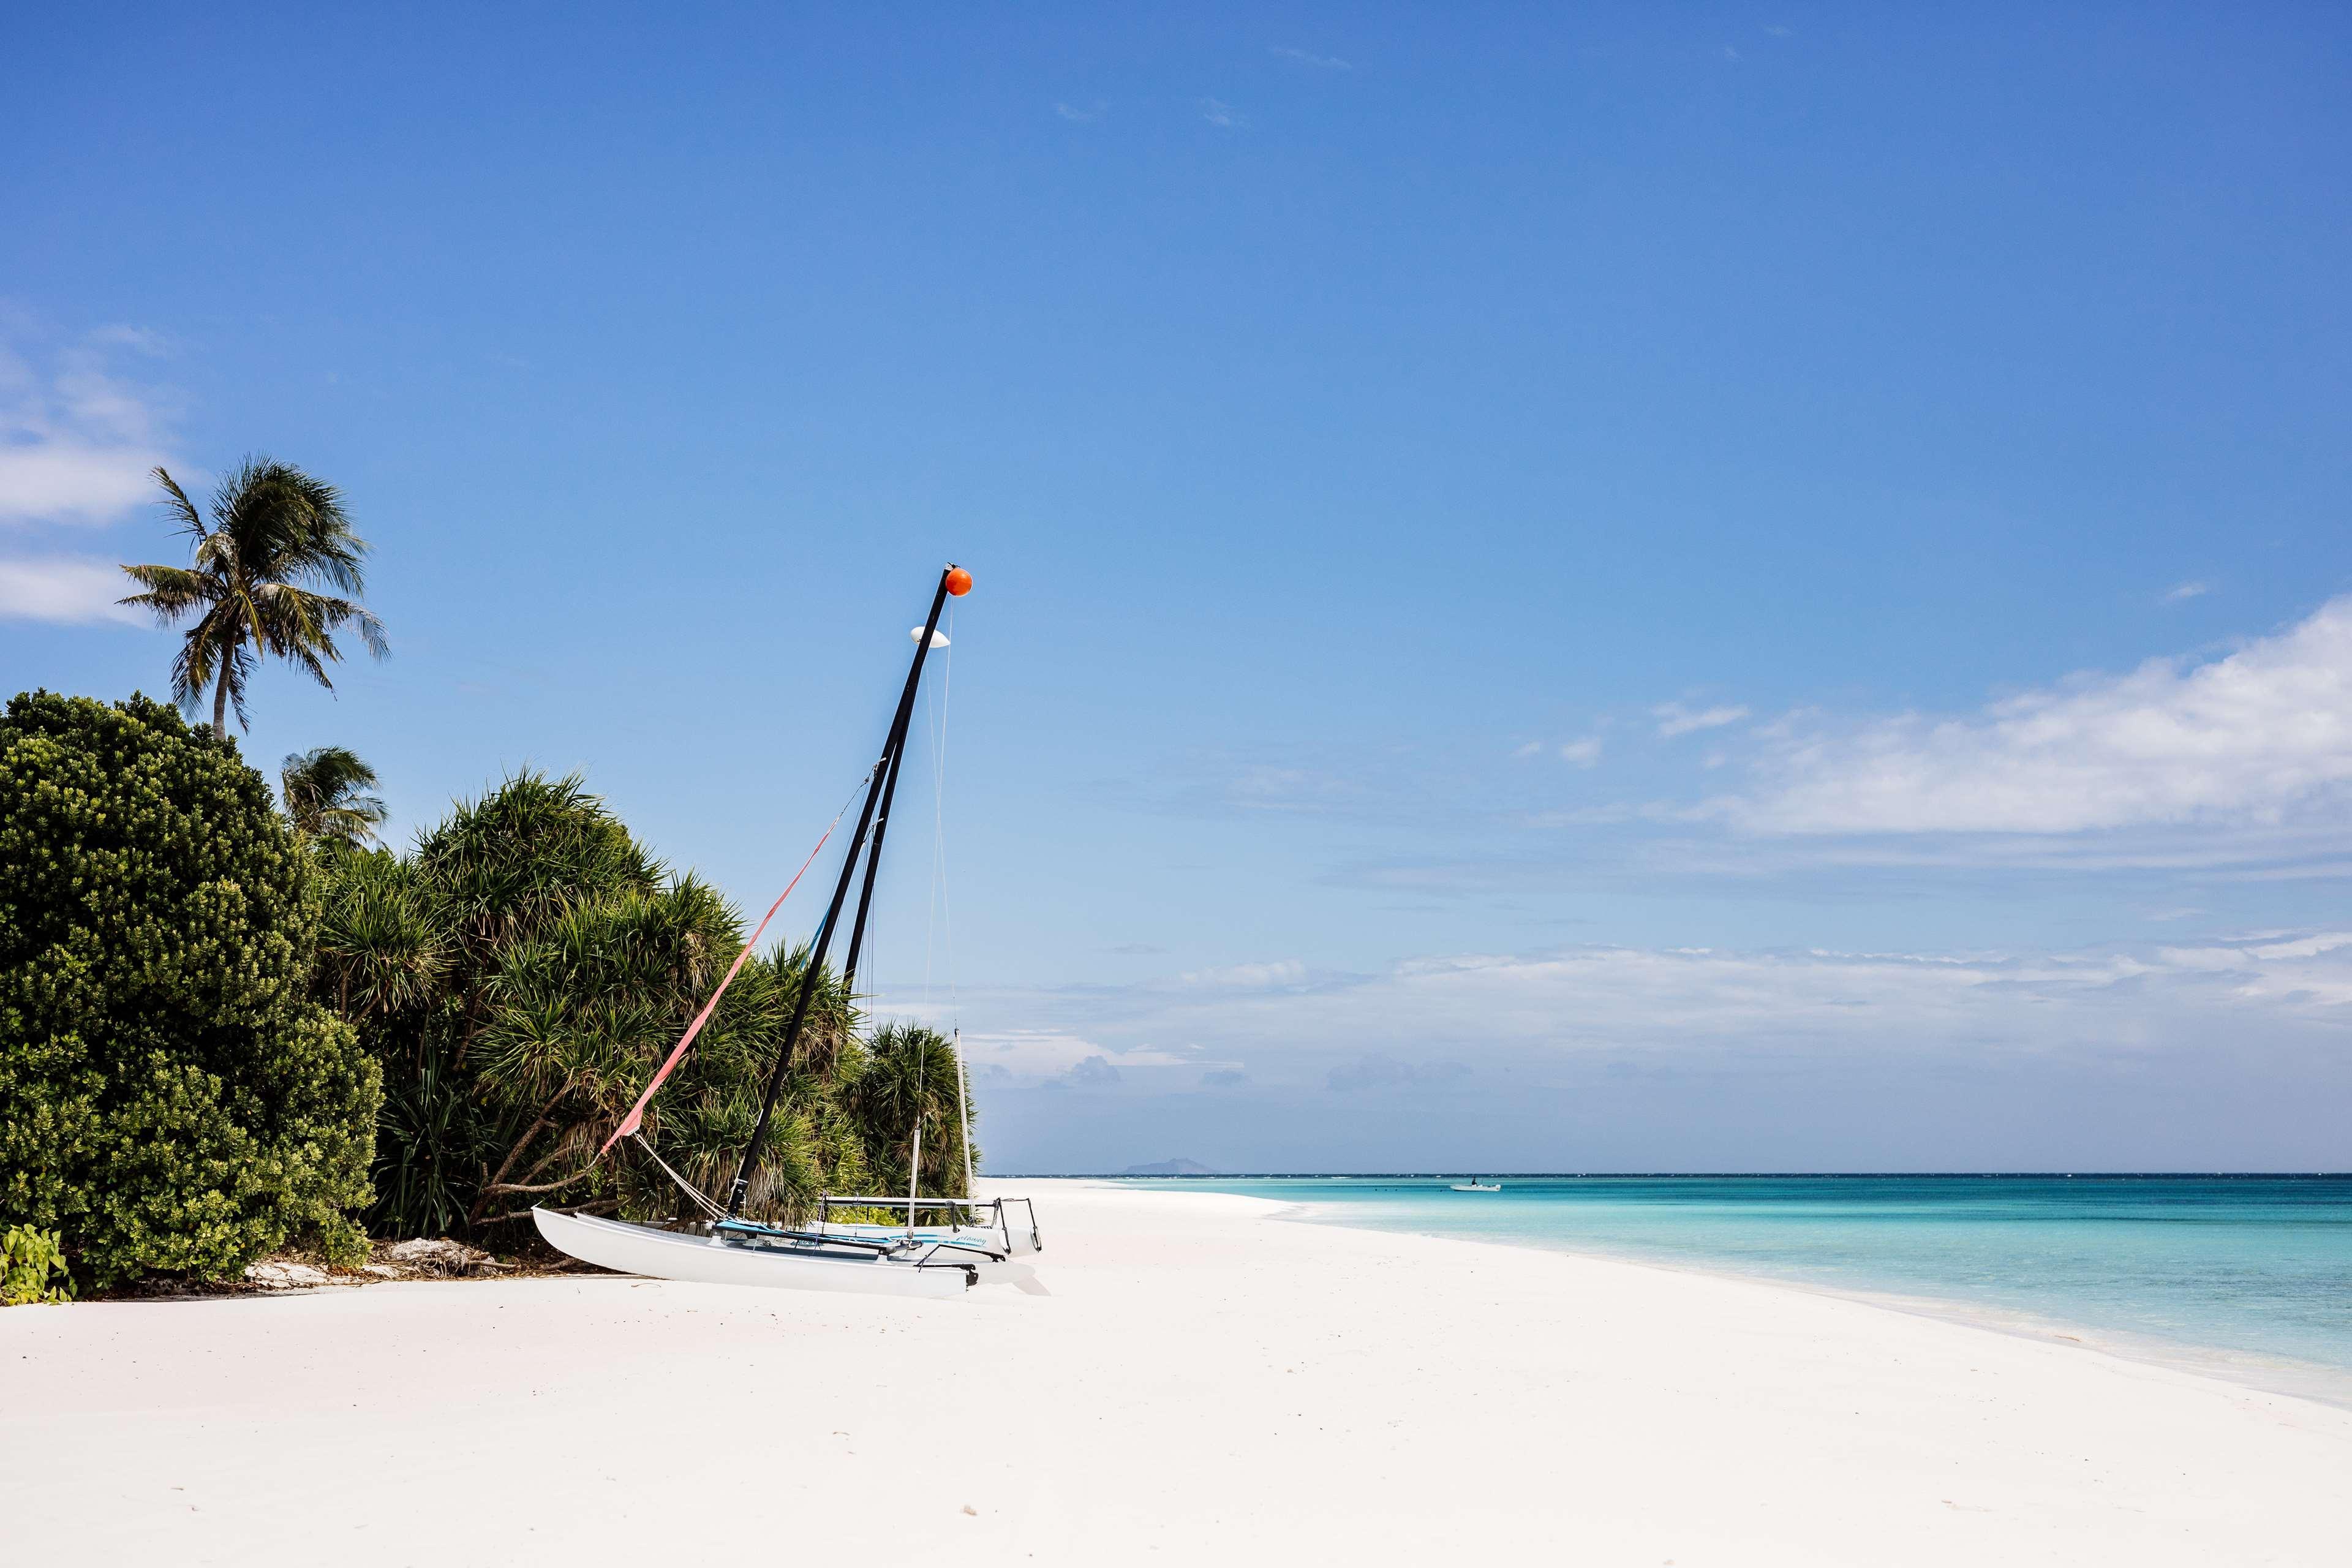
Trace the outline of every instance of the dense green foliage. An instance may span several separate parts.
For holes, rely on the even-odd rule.
[[[921,1188],[935,1194],[963,1192],[963,1151],[956,1105],[960,1071],[953,1045],[931,1029],[902,1023],[885,1026],[872,1037],[859,1071],[843,1085],[851,1118],[875,1156],[890,1193],[905,1193],[908,1184],[908,1159],[917,1143],[915,1132],[920,1125]]]
[[[55,1232],[38,1230],[29,1226],[16,1226],[0,1234],[0,1307],[71,1300],[74,1289],[60,1236]]]
[[[348,1257],[362,1242],[346,1212],[364,1205],[379,1097],[378,1070],[347,1024],[310,994],[316,911],[311,863],[274,808],[266,784],[227,742],[189,728],[172,710],[138,697],[118,706],[36,692],[13,699],[0,722],[0,1223],[59,1231],[79,1274],[100,1286],[145,1273],[232,1277],[255,1257],[296,1240]]]
[[[326,748],[289,761],[286,818],[232,743],[140,697],[116,707],[38,693],[16,698],[0,724],[0,1223],[9,1229],[8,1289],[45,1296],[50,1232],[81,1279],[104,1287],[148,1273],[221,1279],[289,1242],[348,1258],[362,1243],[352,1212],[382,1235],[506,1234],[539,1202],[641,1218],[693,1217],[697,1211],[652,1153],[712,1197],[727,1191],[804,982],[818,988],[751,1185],[748,1214],[799,1220],[820,1192],[904,1192],[919,1126],[925,1192],[961,1191],[963,1165],[953,1047],[931,1031],[897,1025],[861,1043],[853,1003],[830,971],[810,981],[804,950],[751,955],[645,1119],[639,1139],[599,1150],[741,949],[742,921],[707,883],[668,872],[578,781],[522,773],[423,834],[407,855],[360,846],[361,821],[333,817],[373,781]]]
[[[480,1229],[522,1219],[535,1202],[653,1219],[693,1213],[692,1205],[646,1152],[648,1146],[707,1194],[723,1194],[748,1136],[807,966],[804,954],[784,952],[751,957],[645,1119],[642,1142],[597,1152],[739,952],[744,938],[739,915],[703,882],[668,873],[578,781],[522,773],[421,836],[413,852],[330,855],[315,984],[319,997],[356,1022],[386,1072],[387,1101],[378,1147],[372,1227],[400,1236]],[[904,1183],[916,1089],[924,1093],[924,1163],[931,1191],[961,1166],[953,1054],[934,1034],[887,1030],[871,1054],[856,1043],[850,1001],[832,973],[823,976],[752,1185],[749,1213],[797,1219],[819,1192]],[[889,1075],[919,1056],[924,1065],[904,1087]]]

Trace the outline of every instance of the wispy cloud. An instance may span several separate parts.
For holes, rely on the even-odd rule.
[[[110,559],[83,556],[0,556],[0,618],[61,624],[144,624],[139,614],[116,603],[121,596],[136,590]]]
[[[1465,1080],[1473,1076],[1473,1070],[1467,1064],[1455,1060],[1412,1063],[1381,1055],[1368,1055],[1329,1069],[1326,1077],[1327,1087],[1334,1091],[1346,1092],[1396,1087],[1420,1087]]]
[[[1404,960],[1372,971],[1320,973],[1314,985],[1197,990],[1152,983],[965,996],[965,1012],[992,1007],[1056,1020],[1059,1027],[964,1036],[976,1063],[1003,1061],[1041,1080],[1098,1057],[1133,1080],[1153,1067],[1223,1071],[1246,1060],[1253,1082],[1365,1088],[1434,1079],[1459,1062],[1484,1078],[1508,1053],[1704,1058],[1727,1049],[1756,1062],[1787,1051],[1928,1058],[2007,1050],[2095,1058],[2119,1049],[2208,1051],[2215,1040],[2245,1040],[2314,1026],[2336,1042],[2352,1024],[2352,931],[2315,928],[2187,942],[2057,951],[1745,949],[1570,945],[1515,953],[1460,953]],[[1182,1039],[1181,1049],[1149,1042]]]
[[[1192,987],[1255,990],[1297,984],[1306,978],[1306,966],[1297,959],[1266,963],[1246,963],[1183,973],[1178,976],[1179,984]]]
[[[0,526],[16,531],[32,546],[0,553],[0,618],[61,625],[142,624],[142,617],[114,602],[132,588],[112,559],[73,549],[43,548],[68,533],[86,540],[89,531],[119,521],[153,499],[150,469],[170,462],[160,396],[122,375],[121,361],[161,354],[166,346],[158,335],[135,327],[113,325],[46,349],[0,343]],[[36,335],[28,326],[14,324],[20,338]]]
[[[2210,591],[2210,584],[2204,582],[2192,580],[2179,584],[2162,595],[2159,603],[2166,605],[2175,604],[2203,595]]]
[[[1204,98],[1198,101],[1202,118],[1210,124],[1223,128],[1239,128],[1246,126],[1247,120],[1230,104],[1215,98]]]
[[[1231,776],[1223,789],[1229,805],[1252,811],[1318,811],[1361,793],[1359,784],[1327,771],[1270,764],[1245,764]]]
[[[1093,122],[1100,120],[1108,110],[1108,103],[1102,100],[1097,100],[1089,104],[1080,105],[1060,100],[1054,106],[1059,117],[1074,122]]]
[[[1671,702],[1655,707],[1652,712],[1658,721],[1656,733],[1661,737],[1669,739],[1735,723],[1748,717],[1751,710],[1744,706],[1717,706],[1701,710],[1689,709],[1679,703]]]
[[[1716,803],[1729,818],[1749,828],[1792,834],[1958,833],[2066,834],[2168,825],[2231,823],[2273,825],[2316,811],[2340,816],[2352,795],[2352,596],[2333,601],[2299,624],[2205,663],[2158,658],[2126,675],[2088,675],[1991,703],[1973,716],[1940,719],[1913,715],[1871,723],[1847,733],[1790,732],[1778,739],[1759,767],[1764,786],[1754,797]]]
[[[1912,1164],[2047,1169],[2055,1159],[2139,1169],[2274,1163],[2341,1169],[2343,1129],[2325,1110],[2352,1092],[2352,930],[2307,929],[2156,939],[2135,919],[2130,942],[2074,949],[1781,950],[1589,944],[1428,956],[1357,971],[1317,969],[1312,984],[1268,990],[1187,988],[1162,982],[965,990],[959,1004],[968,1026],[990,1016],[1025,1020],[1011,1072],[989,1033],[964,1033],[984,1088],[992,1153],[1012,1169],[1116,1169],[1130,1146],[1183,1141],[1198,1154],[1244,1168],[1589,1164],[1593,1168],[1815,1168],[1825,1158],[1874,1170]],[[1109,1120],[1076,1121],[1054,1098],[1083,1089],[1064,1076],[1096,1056],[1119,1078],[1098,1085]]]
[[[1562,745],[1559,751],[1563,760],[1579,768],[1589,769],[1597,764],[1602,753],[1603,742],[1599,737],[1588,737]]]
[[[1063,1080],[1074,1087],[1088,1089],[1107,1089],[1119,1084],[1121,1075],[1106,1056],[1098,1054],[1082,1059],[1063,1074]]]
[[[1291,47],[1275,47],[1271,52],[1275,55],[1297,64],[1321,70],[1346,71],[1354,68],[1350,61],[1336,57],[1321,55]]]
[[[969,1062],[976,1072],[1033,1081],[1045,1081],[1084,1071],[1090,1061],[1108,1067],[1198,1068],[1223,1065],[1213,1060],[1204,1062],[1197,1054],[1173,1052],[1141,1044],[1125,1047],[1097,1041],[1072,1028],[1009,1028],[999,1030],[967,1031],[960,1037]],[[893,1016],[920,1016],[922,1008],[893,1000],[883,1010]]]
[[[113,522],[152,498],[148,470],[169,460],[153,395],[122,378],[113,366],[122,355],[160,353],[161,339],[136,328],[116,327],[100,330],[49,355],[46,369],[16,352],[0,346],[0,524],[40,522],[85,526]]]

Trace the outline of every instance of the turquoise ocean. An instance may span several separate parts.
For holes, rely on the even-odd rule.
[[[1783,1281],[2034,1336],[2069,1335],[2108,1351],[2225,1377],[2248,1385],[2352,1405],[2352,1175],[1501,1175],[1499,1193],[1454,1193],[1465,1175],[1349,1175],[1137,1181],[1136,1185],[1247,1194],[1291,1205],[1288,1219],[1546,1248]]]

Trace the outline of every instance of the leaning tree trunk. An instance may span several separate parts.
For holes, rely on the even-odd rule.
[[[221,671],[216,684],[212,725],[216,739],[226,739],[226,714],[230,688],[231,667],[228,659],[224,658]]]

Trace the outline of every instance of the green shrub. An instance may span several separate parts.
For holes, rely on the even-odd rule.
[[[497,1225],[526,1225],[530,1204],[546,1202],[648,1219],[696,1212],[636,1142],[598,1151],[730,964],[744,938],[740,914],[697,878],[673,876],[575,776],[558,779],[525,770],[423,833],[409,855],[338,853],[320,861],[325,894],[313,994],[353,1022],[383,1066],[387,1099],[379,1131],[370,1228],[387,1236],[479,1234]],[[779,947],[747,963],[644,1123],[643,1140],[705,1194],[724,1194],[738,1164],[806,967],[804,952]],[[824,973],[750,1193],[748,1212],[762,1218],[803,1218],[821,1191],[871,1186],[866,1135],[845,1098],[864,1059],[850,1000],[831,971]],[[926,1143],[927,1161],[944,1157],[947,1143]]]
[[[117,707],[41,692],[14,698],[0,722],[0,1221],[59,1232],[79,1275],[100,1287],[148,1273],[232,1278],[255,1258],[292,1242],[354,1259],[365,1245],[346,1212],[364,1205],[381,1076],[350,1026],[310,997],[315,922],[311,864],[274,809],[265,781],[239,760],[234,742],[187,727],[173,710],[137,696]]]
[[[19,1225],[0,1235],[0,1307],[71,1300],[74,1292],[59,1235]]]

